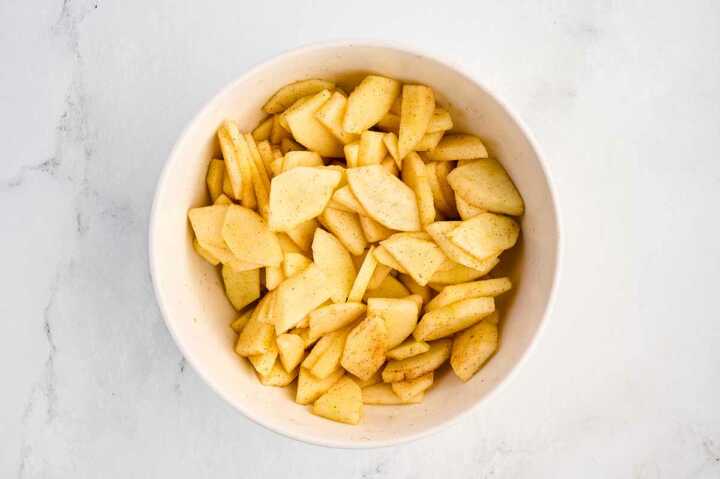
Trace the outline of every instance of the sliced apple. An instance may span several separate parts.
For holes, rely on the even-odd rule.
[[[497,350],[498,344],[498,330],[496,325],[488,322],[483,321],[460,333],[454,338],[451,355],[450,362],[452,368],[455,373],[462,381],[467,382],[482,366],[492,355]]]
[[[491,257],[482,261],[482,269],[477,269],[469,268],[460,264],[452,263],[450,268],[446,269],[441,268],[433,274],[429,284],[432,288],[436,285],[442,285],[463,283],[475,280],[489,273],[499,262],[499,257]]]
[[[366,310],[366,306],[362,303],[354,302],[348,303],[340,303],[323,306],[313,311],[309,314],[309,338],[313,339],[321,337],[328,333],[332,332],[347,326],[360,319]]]
[[[381,264],[385,265],[402,273],[407,274],[407,272],[403,266],[399,264],[395,258],[380,244],[375,247],[374,253],[376,260]]]
[[[378,262],[378,263],[368,285],[368,289],[371,290],[379,287],[380,285],[393,269],[391,268]]]
[[[305,344],[302,338],[298,335],[285,333],[277,336],[276,341],[279,353],[280,360],[285,371],[293,371],[300,363],[304,355]]]
[[[323,379],[315,378],[306,368],[300,368],[296,397],[295,401],[299,404],[311,404],[331,388],[338,380],[344,376],[345,371],[340,368]]]
[[[470,219],[482,213],[487,212],[487,210],[482,208],[476,207],[468,202],[462,198],[459,194],[455,193],[455,201],[458,212],[461,219],[466,220]]]
[[[275,320],[276,334],[283,334],[299,323],[309,313],[330,298],[330,290],[327,285],[327,278],[320,268],[313,263],[302,272],[286,280],[276,289]]]
[[[319,166],[324,166],[322,158],[315,151],[299,151],[295,150],[293,151],[289,151],[284,155],[282,167],[282,171],[287,171],[300,166],[306,166],[310,167]]]
[[[349,294],[348,299],[349,302],[360,302],[364,296],[377,264],[377,261],[373,253],[374,247],[371,246],[366,255],[359,270]]]
[[[367,130],[362,132],[360,139],[358,155],[358,166],[365,166],[379,164],[384,159],[387,152],[384,141],[384,133]]]
[[[357,140],[358,136],[344,131],[342,127],[343,118],[344,118],[347,106],[347,98],[338,91],[335,91],[327,102],[318,109],[314,116],[343,144],[347,144]]]
[[[227,265],[223,265],[222,270],[222,276],[225,287],[226,295],[235,309],[239,311],[247,305],[259,298],[260,294],[260,286],[259,269],[243,271],[237,271]]]
[[[464,221],[454,229],[447,233],[447,237],[457,246],[473,256],[481,260],[498,255],[501,251],[511,248],[517,241],[520,229],[517,223],[512,218],[487,212],[479,215],[469,220]]]
[[[408,296],[410,292],[408,290],[401,282],[391,275],[386,275],[385,277],[376,288],[368,288],[365,294],[365,299],[374,298],[403,298]],[[381,266],[379,263],[377,267]]]
[[[228,247],[237,258],[241,260],[258,264],[264,266],[277,266],[283,261],[282,251],[276,236],[270,230],[265,222],[258,214],[251,210],[238,205],[230,205],[228,209],[222,229],[222,235]]]
[[[510,290],[512,286],[510,279],[506,277],[483,280],[446,286],[441,292],[426,305],[426,311],[429,312],[465,299],[484,297],[494,297]]]
[[[340,363],[343,368],[363,380],[367,380],[375,374],[385,361],[385,356],[387,337],[387,332],[384,320],[379,317],[375,316],[366,318],[353,328],[346,339],[344,351]]]
[[[434,378],[434,373],[431,371],[423,375],[413,379],[391,383],[392,390],[402,401],[408,401],[420,394],[424,393],[428,389],[432,386]]]
[[[429,351],[430,347],[428,343],[424,341],[418,341],[413,338],[409,338],[398,346],[390,350],[386,354],[389,359],[401,360]]]
[[[286,253],[284,257],[283,267],[283,271],[286,278],[290,278],[299,273],[305,270],[313,262],[304,255],[300,253]]]
[[[401,115],[398,139],[398,147],[399,157],[403,158],[412,150],[425,134],[435,109],[435,101],[434,94],[431,88],[423,85],[404,85],[402,91],[402,98]]]
[[[425,164],[416,152],[411,152],[403,159],[402,180],[412,189],[416,196],[420,222],[424,227],[435,220],[436,213],[433,198],[433,194],[427,173]]]
[[[354,168],[358,166],[358,157],[360,144],[358,139],[358,141],[353,142],[345,145],[343,149],[345,158],[346,160],[347,168]]]
[[[515,216],[522,215],[524,211],[524,203],[517,189],[503,167],[495,159],[484,159],[461,165],[454,169],[447,178],[450,185],[457,194],[474,207]]]
[[[343,157],[343,144],[314,116],[318,109],[330,98],[331,94],[328,90],[323,90],[315,95],[307,101],[287,114],[286,118],[290,132],[297,142],[298,142],[308,149],[316,152],[324,157]]]
[[[193,208],[189,210],[188,217],[196,237],[199,243],[204,246],[214,246],[220,248],[226,248],[226,244],[222,235],[222,231],[229,206],[225,205],[213,205],[203,207]]]
[[[290,132],[281,123],[281,115],[277,114],[273,116],[273,123],[271,131],[270,140],[271,144],[275,145],[279,145],[284,138],[288,138],[290,136]]]
[[[304,222],[316,217],[322,213],[331,197],[334,190],[340,181],[342,174],[335,170],[326,168],[298,167],[273,177],[270,198],[270,211],[269,220],[270,228],[275,231],[286,231],[295,227]]]
[[[383,240],[393,235],[394,231],[384,226],[370,217],[366,216],[360,215],[359,220],[365,237],[369,243],[375,243]]]
[[[314,414],[339,422],[350,424],[358,424],[360,420],[362,408],[362,393],[360,388],[353,380],[346,376],[337,381],[328,391],[315,401],[312,410]]]
[[[451,340],[446,339],[430,342],[430,350],[424,353],[401,360],[393,360],[388,362],[382,373],[383,381],[387,383],[410,380],[417,378],[437,369],[449,358],[451,347]]]
[[[333,90],[335,86],[333,82],[320,79],[309,79],[288,84],[279,89],[266,103],[263,107],[264,111],[269,114],[280,113],[292,105],[299,99],[310,95],[314,95],[324,90]]]
[[[413,333],[414,338],[419,341],[423,340],[428,341],[445,337],[471,326],[490,314],[496,310],[493,297],[481,297],[462,300],[426,313],[421,319]]]
[[[324,273],[328,281],[327,287],[330,291],[330,297],[334,303],[344,303],[352,287],[356,274],[355,268],[350,253],[340,240],[330,233],[318,228],[316,230],[312,245],[313,256],[315,263]]]
[[[432,297],[432,290],[427,286],[422,286],[417,283],[409,274],[398,274],[398,278],[402,283],[411,293],[411,294],[419,296],[422,300],[424,304],[428,303]]]
[[[369,386],[362,389],[362,400],[364,404],[373,405],[401,405],[416,404],[422,402],[424,394],[422,393],[412,398],[408,401],[404,401],[395,394],[390,384],[384,383],[380,383]]]
[[[252,135],[255,140],[259,142],[269,140],[272,129],[273,120],[273,116],[269,116],[261,121],[256,128],[252,131]]]
[[[385,145],[388,152],[395,162],[398,169],[402,169],[402,161],[403,157],[400,156],[398,148],[398,138],[396,134],[392,132],[384,133],[383,140]]]
[[[244,204],[250,202],[254,196],[252,190],[250,172],[242,165],[235,148],[233,140],[238,138],[240,134],[234,122],[229,121],[225,121],[218,130],[217,134],[222,153],[225,160],[226,173],[231,187],[232,197],[238,200],[242,200]],[[254,203],[247,206],[254,207]]]
[[[246,357],[253,355],[268,353],[272,349],[275,339],[275,334],[273,326],[258,320],[258,315],[262,306],[263,298],[255,309],[252,315],[240,334],[236,343],[235,351],[238,355]]]
[[[259,379],[264,386],[283,387],[287,386],[294,381],[298,374],[298,370],[297,368],[288,373],[279,362],[276,361],[270,372],[266,375],[262,375],[258,373]]]
[[[404,183],[396,177],[390,174],[381,165],[373,165],[351,169],[347,171],[348,183],[356,197],[371,217],[388,228],[400,231],[419,231],[420,225],[417,203],[414,192]]]
[[[206,182],[211,201],[214,202],[222,193],[224,176],[225,174],[225,165],[224,161],[217,159],[212,159],[209,164],[206,176]]]
[[[379,121],[390,109],[401,90],[401,84],[396,80],[376,75],[367,75],[348,97],[347,109],[343,121],[343,130],[349,133],[359,134],[368,129]]]
[[[446,257],[440,248],[433,242],[398,233],[383,241],[381,244],[403,267],[408,273],[420,286],[426,286],[432,276],[444,262]]]
[[[387,330],[387,348],[391,349],[402,343],[414,331],[418,318],[418,310],[417,305],[412,299],[388,298],[370,298],[366,301],[368,305],[367,316],[378,316],[384,319]]]
[[[344,211],[352,212],[366,216],[369,214],[359,202],[348,185],[347,185],[337,189],[333,195],[332,199],[340,205]]]
[[[367,244],[359,220],[358,215],[332,208],[326,208],[318,219],[345,247],[351,254],[357,256],[363,253]]]
[[[487,158],[488,154],[484,145],[480,139],[473,135],[465,134],[451,134],[443,137],[437,146],[428,152],[429,159],[436,161],[444,161],[465,160],[483,158]]]
[[[437,106],[428,125],[426,133],[432,133],[442,131],[446,131],[452,129],[454,125],[450,113],[446,110]]]
[[[443,221],[433,223],[427,226],[426,230],[431,236],[435,242],[450,259],[456,263],[477,270],[484,270],[487,266],[487,262],[477,258],[458,246],[448,238],[448,234],[461,225],[461,221]]]
[[[415,151],[421,152],[425,152],[433,149],[439,144],[443,137],[444,133],[443,131],[438,131],[440,132],[427,133],[420,139],[414,147]]]

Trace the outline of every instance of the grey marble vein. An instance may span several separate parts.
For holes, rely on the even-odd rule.
[[[4,192],[22,185],[26,178],[26,176],[34,172],[41,172],[50,176],[54,176],[60,164],[57,158],[53,157],[34,165],[22,165],[18,172],[0,183],[0,191]]]

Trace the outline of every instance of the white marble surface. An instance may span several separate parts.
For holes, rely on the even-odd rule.
[[[294,1],[292,11],[283,11],[279,2],[101,1],[5,1],[0,2],[0,207],[2,238],[0,288],[0,477],[334,477],[395,478],[438,477],[669,477],[720,477],[720,317],[717,306],[720,263],[720,227],[716,212],[720,199],[720,2],[701,2],[449,2],[366,2],[364,7],[332,2]],[[475,72],[528,122],[546,154],[560,195],[566,247],[559,298],[552,320],[532,359],[509,387],[465,422],[411,445],[371,451],[332,450],[304,445],[257,427],[215,396],[185,364],[161,320],[153,297],[146,261],[147,221],[155,182],[176,135],[207,98],[254,63],[306,42],[348,37],[398,40],[460,61]]]

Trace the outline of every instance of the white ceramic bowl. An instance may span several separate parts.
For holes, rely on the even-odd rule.
[[[211,99],[180,136],[158,182],[151,218],[149,246],[150,266],[157,299],[168,327],[184,356],[200,375],[221,396],[249,418],[274,431],[310,443],[334,447],[374,447],[391,445],[422,437],[460,417],[483,402],[518,368],[537,337],[551,303],[559,264],[560,238],[555,198],[539,152],[527,132],[502,103],[477,82],[457,68],[423,54],[384,44],[343,42],[302,48],[279,56],[250,70]],[[501,267],[512,277],[515,289],[498,302],[503,319],[500,350],[473,379],[464,385],[451,373],[441,374],[421,405],[365,407],[360,425],[348,426],[312,416],[307,407],[295,404],[290,390],[260,386],[250,366],[233,353],[234,334],[228,326],[235,314],[224,295],[218,272],[193,252],[187,209],[207,203],[205,177],[208,161],[219,152],[214,135],[223,118],[236,119],[241,129],[251,130],[263,116],[261,107],[267,98],[285,83],[308,78],[346,79],[370,71],[407,81],[425,83],[433,88],[440,103],[450,109],[457,129],[483,137],[492,154],[502,162],[524,197],[527,212],[522,218],[522,240],[512,253],[504,255]]]

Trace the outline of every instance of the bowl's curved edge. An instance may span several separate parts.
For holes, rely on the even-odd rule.
[[[253,66],[210,98],[182,131],[172,149],[157,181],[148,223],[148,258],[149,270],[157,303],[166,326],[180,351],[194,370],[212,390],[251,421],[275,433],[313,445],[333,448],[362,449],[389,447],[416,441],[449,427],[487,402],[512,381],[534,351],[546,327],[549,317],[554,309],[560,281],[564,239],[557,191],[549,173],[549,168],[536,139],[526,125],[505,102],[487,88],[476,78],[455,61],[440,59],[432,53],[395,42],[371,40],[351,39],[307,44],[301,47],[286,50],[270,59]],[[539,160],[553,203],[557,237],[553,281],[544,313],[537,330],[528,347],[507,375],[476,404],[447,421],[417,433],[404,436],[391,440],[362,442],[329,440],[283,430],[266,421],[255,418],[248,410],[235,402],[216,387],[197,365],[194,358],[189,355],[176,331],[168,320],[164,301],[159,286],[156,272],[155,235],[154,231],[160,194],[177,153],[188,133],[210,108],[215,99],[224,95],[251,74],[276,62],[283,61],[288,57],[319,49],[352,46],[362,46],[392,49],[424,57],[453,69],[483,90],[496,101],[518,126],[526,137]]]

